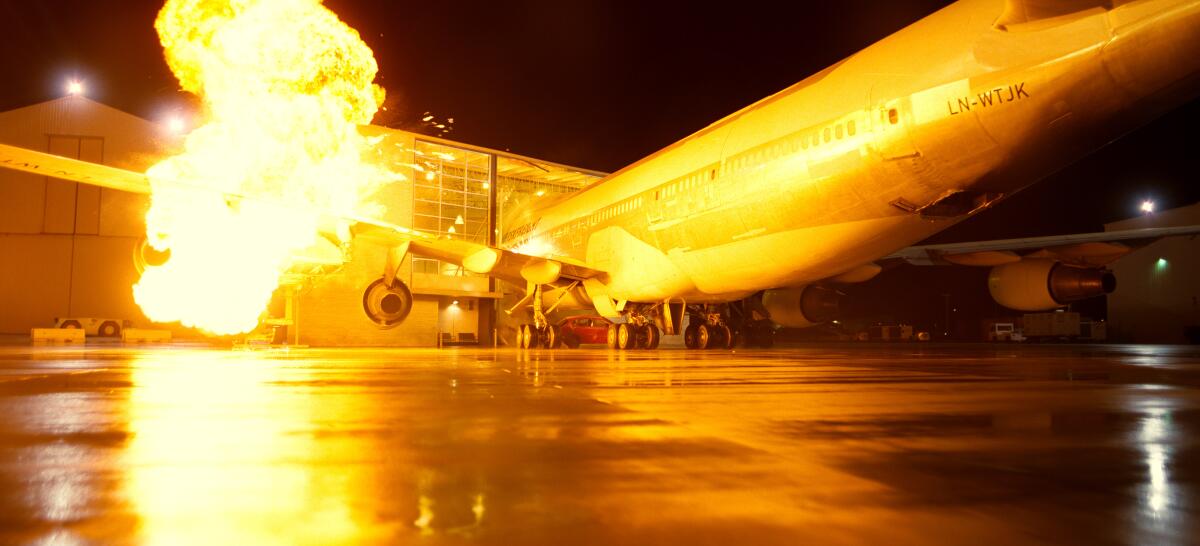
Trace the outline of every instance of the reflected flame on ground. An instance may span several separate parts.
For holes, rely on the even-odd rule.
[[[291,392],[276,385],[285,371],[285,362],[236,353],[219,357],[210,353],[163,356],[134,366],[129,414],[132,439],[127,452],[127,493],[142,521],[141,532],[146,544],[324,544],[355,541],[366,537],[346,468],[308,464],[318,446],[308,431],[314,427],[313,404],[308,395]]]

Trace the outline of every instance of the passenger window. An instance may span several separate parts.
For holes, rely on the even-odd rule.
[[[898,114],[897,109],[893,108],[888,110],[888,119],[891,124],[898,124]]]
[[[831,139],[831,133],[832,133],[830,128],[826,127],[823,131],[823,139],[826,143],[830,141]]]
[[[847,134],[850,136],[854,136],[856,133],[856,125],[854,120],[850,120],[847,124]]]
[[[841,139],[842,139],[844,135],[844,131],[843,127],[841,124],[837,125],[835,130],[836,138],[840,140]]]

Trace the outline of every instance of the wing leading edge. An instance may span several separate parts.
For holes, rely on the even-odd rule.
[[[145,174],[118,168],[59,156],[4,144],[0,144],[0,167],[8,168],[33,174],[48,176],[118,190],[142,194],[151,194],[151,183]]]

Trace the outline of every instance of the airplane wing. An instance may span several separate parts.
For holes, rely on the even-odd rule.
[[[1195,235],[1200,234],[1200,225],[1136,229],[1095,233],[917,246],[905,248],[881,259],[881,261],[902,261],[916,265],[941,265],[994,266],[1018,261],[1024,258],[1051,258],[1067,264],[1088,267],[1098,267],[1106,265],[1134,250],[1166,237]]]
[[[108,188],[142,194],[151,194],[150,182],[145,174],[109,166],[77,160],[3,144],[0,144],[0,167]]]
[[[589,267],[582,263],[560,256],[542,257],[532,256],[473,242],[443,238],[381,222],[359,220],[352,228],[352,233],[357,238],[394,248],[406,248],[410,253],[459,264],[471,272],[490,275],[517,284],[531,282],[538,284],[550,284],[560,279],[581,280],[603,276],[604,272]]]
[[[444,238],[373,219],[322,210],[322,214],[349,226],[352,235],[392,248],[403,247],[406,252],[460,264],[469,271],[490,275],[519,284],[526,282],[548,284],[561,278],[580,280],[601,276],[603,272],[588,267],[584,264],[561,257],[535,257],[476,243]],[[0,167],[118,190],[142,194],[151,194],[151,183],[144,173],[68,158],[0,143]],[[253,198],[252,196],[236,195],[240,198]]]

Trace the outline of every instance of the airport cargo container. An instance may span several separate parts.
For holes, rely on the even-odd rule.
[[[1058,338],[1073,339],[1080,336],[1080,315],[1076,312],[1049,312],[1047,313],[1032,313],[1024,315],[1023,326],[1023,335],[1030,340]]]

